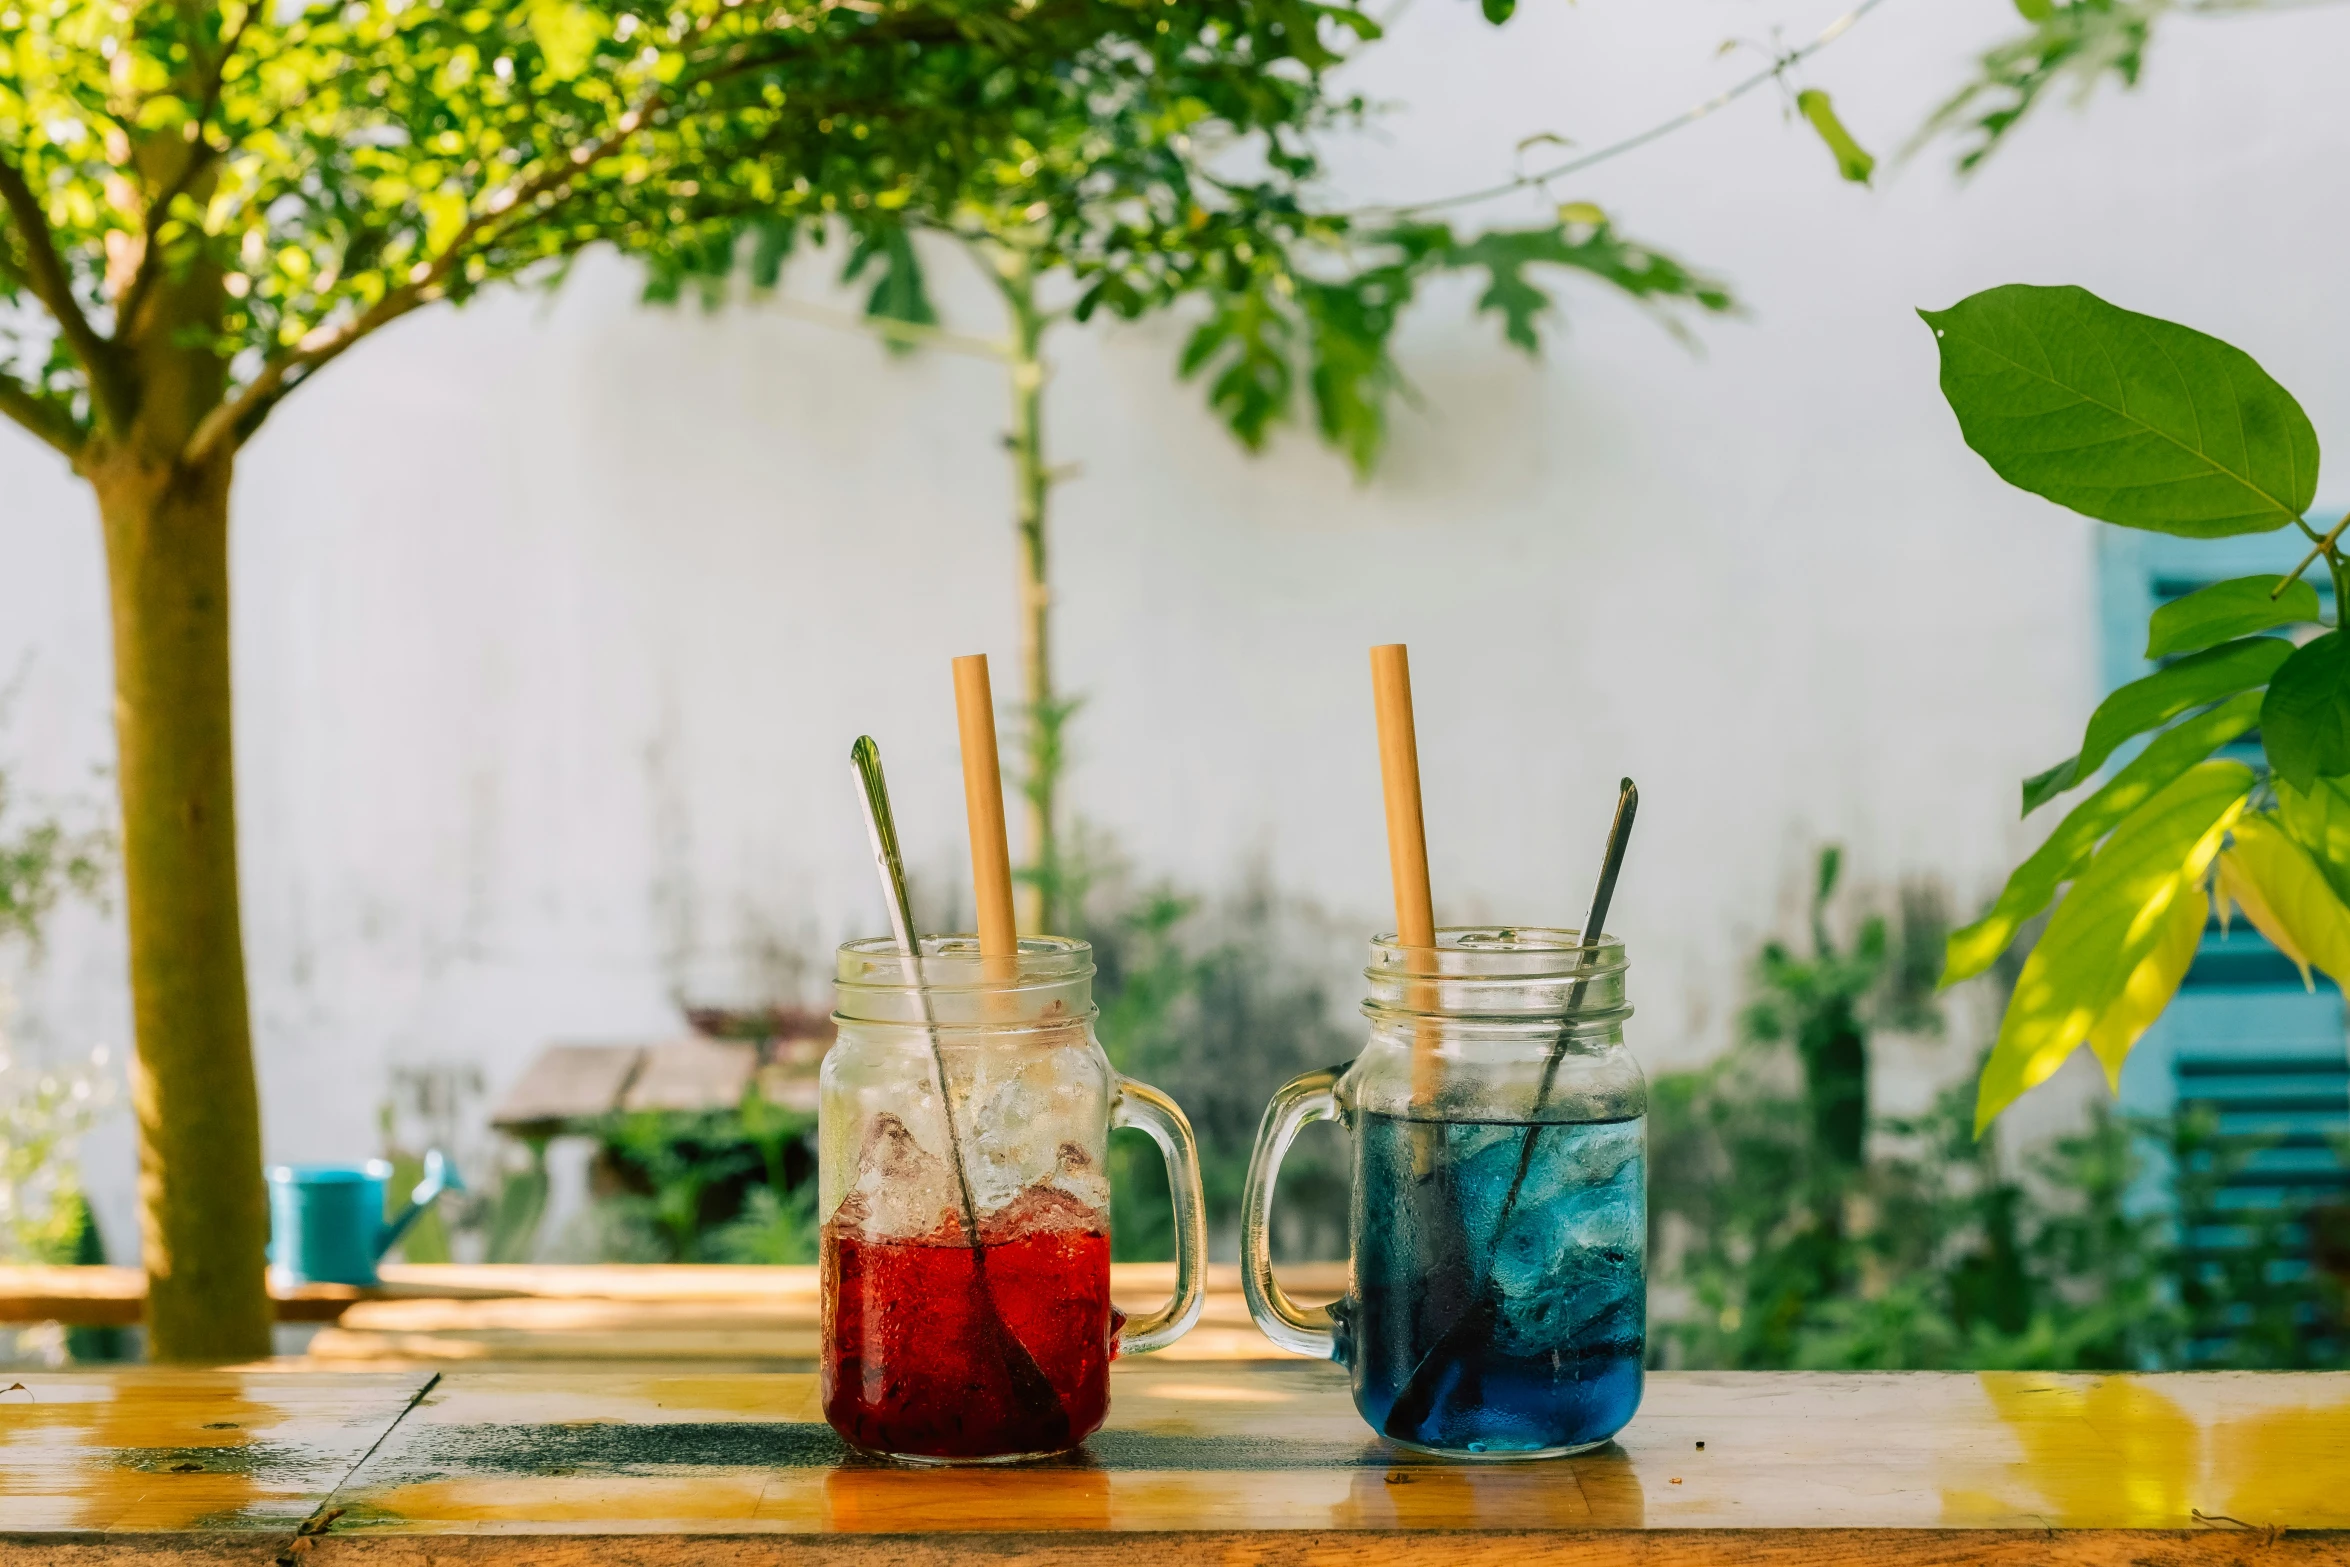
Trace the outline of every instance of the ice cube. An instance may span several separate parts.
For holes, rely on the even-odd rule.
[[[1545,1206],[1559,1199],[1608,1187],[1629,1187],[1636,1197],[1644,1181],[1644,1128],[1640,1121],[1548,1125],[1542,1128],[1537,1150],[1521,1193],[1521,1201]]]
[[[902,1119],[884,1111],[870,1120],[857,1158],[854,1182],[834,1216],[834,1223],[873,1239],[909,1240],[940,1234],[961,1237],[960,1197],[951,1163],[922,1146]]]
[[[1556,1149],[1547,1140],[1494,1247],[1489,1271],[1502,1309],[1502,1331],[1513,1353],[1541,1353],[1575,1346],[1595,1333],[1610,1339],[1640,1332],[1646,1209],[1637,1130],[1631,1138],[1581,1136]]]
[[[1578,1250],[1544,1255],[1534,1269],[1521,1266],[1527,1260],[1506,1243],[1497,1250],[1493,1273],[1498,1309],[1495,1337],[1504,1353],[1528,1357],[1636,1343],[1643,1329],[1645,1295],[1642,1268],[1637,1254],[1610,1250]]]
[[[983,1241],[991,1247],[1043,1235],[1079,1235],[1105,1233],[1109,1221],[1104,1209],[1092,1206],[1052,1183],[1028,1187],[1013,1202],[982,1220]]]
[[[1014,1202],[1029,1188],[1055,1178],[1061,1145],[1070,1138],[1067,1097],[1052,1062],[1028,1060],[1007,1071],[983,1060],[975,1071],[958,1114],[975,1201],[983,1217]]]
[[[1543,1266],[1563,1266],[1576,1255],[1591,1253],[1639,1253],[1644,1249],[1645,1207],[1639,1187],[1615,1180],[1597,1187],[1539,1190],[1531,1176],[1497,1239],[1495,1268],[1509,1267],[1530,1282]]]
[[[1481,1127],[1470,1129],[1484,1134],[1473,1139],[1457,1136],[1450,1142],[1450,1197],[1472,1265],[1482,1267],[1516,1174],[1523,1150],[1523,1129],[1513,1127],[1493,1133]]]
[[[1085,1147],[1075,1141],[1064,1141],[1057,1151],[1055,1171],[1050,1181],[1051,1187],[1085,1208],[1099,1214],[1108,1214],[1111,1198],[1110,1183],[1106,1172]]]

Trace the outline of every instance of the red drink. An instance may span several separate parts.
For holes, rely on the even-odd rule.
[[[1097,1215],[1085,1226],[1050,1224],[998,1239],[1012,1214],[987,1222],[983,1273],[957,1225],[915,1240],[876,1239],[837,1218],[823,1227],[821,1255],[824,1313],[820,1390],[827,1421],[850,1443],[876,1453],[954,1460],[1031,1455],[1069,1449],[1100,1427],[1108,1408],[1108,1367],[1118,1321],[1109,1300],[1109,1238]],[[1040,1409],[1019,1390],[1008,1367],[1004,1331],[1018,1338],[1058,1398],[1057,1407]]]

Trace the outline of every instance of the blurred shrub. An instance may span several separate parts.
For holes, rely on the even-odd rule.
[[[95,1050],[85,1065],[71,1069],[41,1068],[19,1062],[8,1053],[5,1034],[0,1032],[0,1260],[29,1263],[73,1262],[88,1217],[73,1157],[78,1140],[110,1105],[112,1080],[105,1049]],[[0,1023],[5,1021],[6,994],[0,992]]]
[[[72,827],[63,818],[47,815],[25,822],[17,809],[10,775],[0,770],[0,822],[8,823],[8,831],[0,836],[0,937],[14,937],[38,949],[47,917],[66,896],[75,895],[95,900],[102,897],[114,864],[115,844],[112,832],[100,825]],[[7,692],[0,692],[0,709],[4,709]],[[94,814],[84,805],[77,814]]]
[[[1095,844],[1087,859],[1097,868],[1076,903],[1078,933],[1095,945],[1100,1038],[1118,1069],[1164,1090],[1184,1108],[1199,1141],[1213,1257],[1236,1259],[1240,1203],[1250,1151],[1266,1103],[1278,1085],[1302,1071],[1352,1059],[1362,1040],[1339,1022],[1330,974],[1341,971],[1317,914],[1299,901],[1283,899],[1259,876],[1228,899],[1204,900],[1160,883],[1140,886]],[[1274,1239],[1276,1257],[1301,1260],[1345,1257],[1349,1173],[1343,1144],[1335,1132],[1309,1130],[1284,1164]],[[1119,1260],[1163,1260],[1173,1255],[1172,1223],[1161,1155],[1144,1137],[1130,1133],[1112,1138],[1113,1250]]]
[[[603,1261],[777,1264],[815,1262],[813,1117],[775,1106],[752,1085],[735,1109],[702,1113],[643,1111],[613,1115],[600,1126],[589,1180],[594,1203],[579,1244]]]
[[[95,1266],[108,1260],[103,1240],[80,1182],[77,1142],[112,1107],[114,1081],[106,1049],[94,1049],[85,1063],[69,1069],[38,1068],[17,1062],[9,1053],[5,1034],[0,1032],[0,1263]],[[126,1334],[114,1327],[78,1327],[17,1333],[16,1357],[112,1360],[124,1355]],[[0,991],[0,1023],[5,1021],[6,995]]]
[[[1652,1096],[1652,1250],[1659,1297],[1687,1302],[1651,1326],[1657,1358],[1671,1366],[1764,1369],[2293,1367],[2344,1364],[2343,1304],[2338,1279],[2308,1260],[2339,1218],[2304,1201],[2253,1209],[2222,1204],[2226,1183],[2258,1149],[2257,1139],[2222,1137],[2208,1109],[2153,1123],[2127,1120],[2096,1104],[2084,1131],[2059,1140],[2012,1176],[1994,1134],[1974,1139],[1971,1075],[1915,1119],[1865,1117],[1871,1035],[1879,1027],[1919,1028],[1927,1002],[1902,954],[1939,951],[1939,909],[1930,897],[1905,895],[1897,924],[1871,917],[1847,950],[1831,940],[1827,912],[1837,882],[1832,850],[1817,884],[1808,957],[1771,943],[1760,956],[1738,1046],[1708,1068],[1659,1077]],[[2175,1211],[2147,1212],[2131,1198],[2151,1155],[2175,1171]]]
[[[12,1007],[5,985],[0,985],[0,1262],[65,1265],[106,1263],[106,1248],[80,1181],[78,1142],[113,1105],[115,1077],[106,1048],[95,1048],[82,1063],[60,1068],[23,1061],[12,1053],[6,1027]],[[0,939],[13,939],[38,954],[47,918],[67,896],[101,899],[114,862],[114,836],[103,826],[72,827],[61,817],[43,814],[28,821],[15,796],[9,774],[0,773]],[[118,1328],[85,1327],[15,1335],[18,1351],[92,1359],[120,1359],[127,1336]],[[76,814],[94,816],[94,809],[82,805]]]

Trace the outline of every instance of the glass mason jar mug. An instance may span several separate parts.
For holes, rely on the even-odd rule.
[[[1258,1134],[1243,1201],[1242,1282],[1252,1317],[1277,1345],[1348,1365],[1357,1409],[1372,1427],[1403,1446],[1457,1456],[1533,1457],[1578,1452],[1607,1440],[1630,1419],[1642,1395],[1645,1328],[1645,1080],[1623,1043],[1626,962],[1621,941],[1556,929],[1484,927],[1440,930],[1434,949],[1374,939],[1368,977],[1369,1043],[1352,1064],[1298,1076],[1274,1096]],[[1303,1310],[1279,1289],[1268,1256],[1270,1210],[1280,1161],[1302,1125],[1324,1118],[1344,1122],[1352,1136],[1350,1292],[1335,1306]]]
[[[1200,1313],[1204,1243],[1196,1143],[1180,1108],[1158,1091],[1115,1072],[1093,1033],[1091,946],[1062,938],[1024,938],[1017,957],[982,957],[972,937],[925,937],[911,962],[887,939],[852,941],[838,951],[836,1039],[820,1070],[819,1195],[822,1304],[820,1391],[827,1420],[852,1445],[883,1456],[922,1462],[1002,1462],[1070,1450],[1098,1428],[1107,1413],[1109,1360],[1162,1347],[1188,1330]],[[1175,1210],[1177,1280],[1165,1309],[1128,1322],[1110,1305],[1108,1134],[1113,1126],[1144,1130],[1165,1155]]]

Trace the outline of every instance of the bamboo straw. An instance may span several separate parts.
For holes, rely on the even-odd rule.
[[[1428,959],[1412,958],[1415,963],[1431,961],[1436,940],[1427,857],[1407,650],[1403,643],[1373,647],[1371,657],[1389,853],[1399,942],[1407,949],[1429,950]],[[1413,1103],[1426,1103],[1434,1094],[1437,1067],[1434,1030],[1423,1027],[1415,1035],[1413,1062]]]
[[[986,654],[955,657],[953,664],[980,950],[983,958],[1016,958],[1018,950],[1011,871],[990,679]]]
[[[996,703],[987,690],[987,654],[954,659],[954,718],[964,740],[964,807],[971,821],[971,878],[980,903],[980,973],[991,980],[1018,976],[1019,935],[1013,924],[1013,871],[1003,835],[1003,781],[996,765]],[[954,1089],[947,1079],[947,1058],[933,1026],[930,1047],[938,1067],[938,1096],[964,1204],[964,1230],[971,1238],[971,1286],[978,1336],[1000,1360],[1013,1386],[1013,1400],[1049,1451],[1068,1445],[1069,1409],[1006,1319],[987,1269],[987,1248],[964,1154],[964,1137],[954,1124]],[[873,835],[884,862],[895,859],[895,831]],[[906,931],[899,940],[920,952],[912,937],[912,908],[897,915]],[[873,754],[871,786],[879,792],[882,759]],[[925,990],[920,1012],[931,1021],[931,998]],[[902,897],[902,866],[892,890]]]

